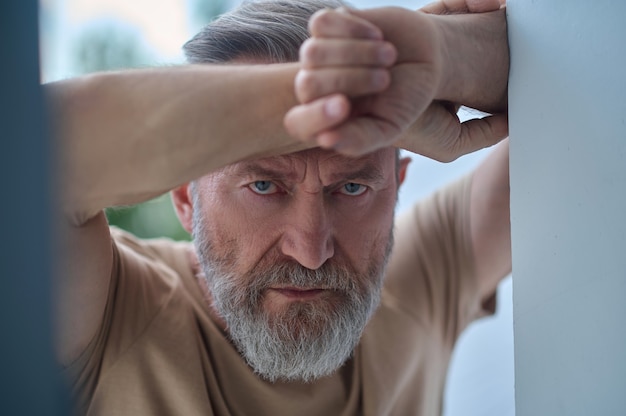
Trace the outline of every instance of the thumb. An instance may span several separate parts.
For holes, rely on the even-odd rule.
[[[497,114],[478,119],[469,120],[461,124],[461,130],[459,140],[457,141],[458,147],[456,150],[459,156],[473,152],[496,144],[508,136],[508,114]]]

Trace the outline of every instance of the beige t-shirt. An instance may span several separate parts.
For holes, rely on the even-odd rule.
[[[477,293],[469,233],[469,192],[471,181],[469,176],[425,200],[397,219],[394,250],[388,268],[380,307],[370,321],[352,358],[333,375],[311,383],[271,383],[257,377],[209,316],[208,307],[190,265],[190,244],[161,239],[141,240],[118,230],[113,230],[114,265],[107,306],[101,328],[85,352],[66,370],[75,394],[79,414],[111,416],[199,415],[299,415],[439,415],[445,379],[453,346],[460,332],[474,319],[487,312]]]

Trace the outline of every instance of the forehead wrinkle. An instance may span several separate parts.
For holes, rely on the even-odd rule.
[[[244,178],[249,177],[262,177],[270,179],[282,179],[294,181],[298,181],[303,175],[298,172],[298,167],[294,155],[281,155],[250,161],[237,163],[234,167],[233,171],[234,175]]]
[[[368,162],[361,168],[357,170],[352,169],[333,172],[328,175],[329,181],[332,183],[347,180],[363,180],[368,182],[379,183],[384,182],[385,178],[382,170],[377,166]]]
[[[333,154],[321,161],[321,163],[328,162],[333,166],[339,166],[338,169],[329,169],[328,178],[331,183],[343,180],[354,180],[359,179],[371,182],[384,182],[386,178],[385,173],[386,169],[383,165],[383,159],[379,153],[373,153],[358,158],[354,158],[338,154]]]
[[[294,183],[309,182],[311,186],[314,182],[324,186],[347,180],[362,180],[375,183],[383,183],[387,178],[387,167],[385,163],[385,153],[378,151],[357,158],[343,155],[335,152],[316,148],[299,152],[240,162],[230,165],[227,169],[229,175],[245,178],[254,177],[290,181]]]

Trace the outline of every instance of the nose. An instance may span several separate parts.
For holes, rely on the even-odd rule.
[[[301,198],[291,206],[285,217],[286,225],[280,244],[282,253],[296,261],[306,268],[314,270],[323,265],[334,253],[333,231],[331,221],[325,207],[323,195],[315,194]]]

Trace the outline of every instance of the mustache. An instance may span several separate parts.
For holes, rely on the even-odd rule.
[[[296,287],[304,290],[313,289],[323,289],[347,292],[351,292],[357,290],[359,286],[359,274],[347,266],[338,264],[330,261],[323,264],[320,268],[313,270],[305,267],[294,261],[289,260],[275,261],[269,261],[267,266],[258,265],[252,270],[246,274],[246,280],[250,290],[257,293],[272,287]]]

